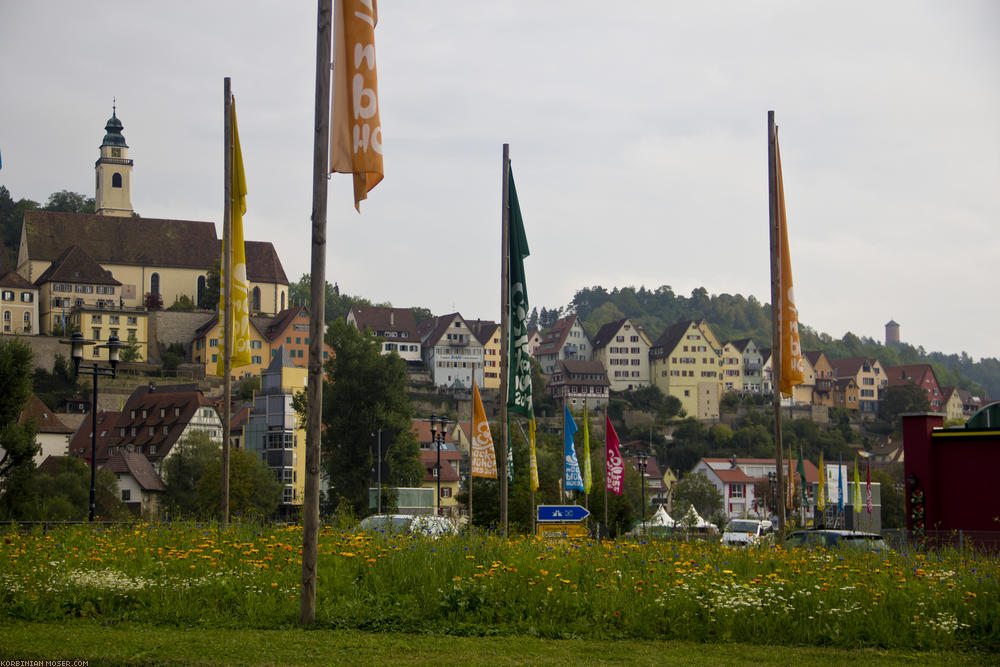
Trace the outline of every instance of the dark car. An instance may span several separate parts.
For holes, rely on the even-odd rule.
[[[865,532],[830,529],[796,530],[786,538],[785,545],[789,547],[807,548],[820,547],[828,549],[847,548],[863,551],[883,552],[891,549],[880,534]]]

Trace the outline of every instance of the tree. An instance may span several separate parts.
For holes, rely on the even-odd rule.
[[[0,515],[24,521],[81,521],[86,519],[89,513],[90,468],[83,460],[67,456],[58,458],[44,469],[32,470],[18,487],[16,495],[8,499],[0,510]],[[112,473],[98,470],[95,481],[96,514],[103,520],[122,520],[130,518],[130,512],[119,498],[116,479]]]
[[[260,391],[261,387],[261,376],[250,376],[240,381],[237,391],[239,399],[243,401],[252,401],[256,393]]]
[[[127,363],[142,361],[142,354],[135,333],[130,330],[127,340],[120,350],[120,361]]]
[[[219,444],[213,441],[207,433],[196,431],[174,445],[174,451],[163,461],[162,472],[165,489],[162,499],[162,505],[170,516],[208,516],[210,512],[203,512],[197,494],[198,482],[215,459],[221,460],[221,449]]]
[[[382,355],[378,341],[370,332],[361,332],[341,318],[330,323],[326,339],[336,354],[326,362],[326,377],[333,380],[325,382],[323,394],[323,460],[331,485],[331,496],[336,504],[342,499],[350,504],[355,514],[367,513],[368,507],[369,472],[375,460],[372,434],[380,430],[391,432],[392,443],[386,456],[389,469],[388,485],[396,486],[418,486],[425,473],[419,459],[418,445],[411,429],[413,411],[408,399],[406,363],[397,355]],[[297,403],[301,412],[302,404],[300,399]]]
[[[220,298],[220,287],[221,283],[220,268],[221,260],[215,262],[207,271],[205,285],[205,287],[198,296],[198,301],[197,308],[204,310],[217,310]]]
[[[901,414],[908,412],[925,412],[929,410],[930,406],[926,391],[912,382],[908,382],[901,385],[890,386],[885,388],[881,393],[880,416],[895,429],[901,428]]]
[[[8,484],[11,477],[17,475],[17,471],[34,470],[33,458],[39,449],[35,441],[38,426],[31,422],[22,424],[17,421],[32,392],[32,352],[28,344],[17,338],[6,338],[0,341],[0,494],[9,491]]]
[[[256,453],[242,449],[234,449],[230,453],[229,498],[230,512],[235,515],[239,514],[248,517],[271,517],[275,512],[282,497],[282,486]],[[221,510],[221,474],[222,462],[220,454],[211,459],[195,486],[195,495],[201,516],[217,516]]]
[[[161,354],[162,367],[164,371],[176,371],[180,364],[184,361],[185,357],[184,346],[180,343],[171,343]]]
[[[57,410],[64,405],[65,401],[75,395],[78,391],[77,377],[73,370],[72,366],[62,354],[57,354],[55,360],[52,371],[47,371],[41,368],[35,368],[33,378],[33,387],[34,393],[44,404]]]
[[[94,198],[89,198],[81,194],[65,190],[62,190],[51,194],[44,210],[60,212],[79,213],[94,213],[95,209],[95,202]]]
[[[905,505],[905,500],[901,493],[896,490],[896,480],[888,473],[882,470],[871,470],[872,483],[880,483],[882,527],[887,529],[894,528],[906,528]]]
[[[694,474],[688,473],[675,485],[673,493],[673,507],[677,518],[685,515],[689,507],[693,506],[702,517],[709,518],[721,513],[724,507],[724,500],[721,493],[703,472]]]

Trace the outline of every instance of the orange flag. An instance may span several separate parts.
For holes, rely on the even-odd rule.
[[[495,452],[492,436],[478,389],[477,384],[473,382],[474,411],[472,429],[471,458],[471,476],[497,479],[497,470]]]
[[[334,64],[333,100],[330,138],[330,172],[353,174],[355,207],[360,212],[360,202],[383,179],[382,137],[380,124],[374,39],[374,28],[377,22],[377,10],[375,0],[336,0],[334,8],[333,56]]]
[[[798,312],[795,301],[787,233],[786,215],[780,154],[778,143],[777,128],[775,128],[775,153],[779,225],[781,274],[779,288],[780,298],[779,335],[781,354],[780,390],[785,397],[791,396],[793,387],[804,382],[804,366],[798,328]]]

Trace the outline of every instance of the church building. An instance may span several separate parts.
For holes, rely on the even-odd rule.
[[[17,262],[17,273],[34,285],[44,276],[50,293],[70,291],[49,300],[43,298],[39,306],[39,320],[51,326],[65,317],[67,308],[117,310],[134,314],[152,307],[169,307],[183,296],[198,304],[206,288],[208,273],[217,267],[221,256],[221,243],[214,223],[207,222],[139,217],[132,208],[131,188],[133,160],[129,159],[121,122],[113,109],[95,166],[95,214],[62,213],[41,210],[25,211]],[[272,242],[246,240],[247,276],[250,283],[251,309],[254,314],[273,315],[288,307],[288,281]],[[88,257],[110,274],[103,287],[73,280],[53,281],[51,269],[73,245],[79,250],[77,257]],[[113,292],[113,298],[95,296]]]

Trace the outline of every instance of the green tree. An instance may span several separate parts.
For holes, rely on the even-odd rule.
[[[704,473],[688,473],[676,483],[673,493],[673,506],[676,518],[685,516],[688,508],[693,506],[702,517],[710,520],[724,510],[724,497]]]
[[[55,360],[52,371],[47,371],[41,368],[35,368],[33,378],[33,387],[35,395],[46,405],[58,410],[65,402],[69,398],[78,392],[78,384],[76,375],[73,370],[72,366],[62,354],[57,354]]]
[[[220,298],[220,289],[221,281],[220,270],[221,260],[217,260],[213,264],[207,271],[205,288],[199,296],[197,307],[203,310],[217,310]]]
[[[12,477],[24,477],[23,473],[34,469],[33,458],[39,449],[35,441],[38,426],[32,422],[18,423],[19,416],[32,393],[32,352],[28,344],[18,338],[5,338],[0,341],[0,493],[6,494],[12,491],[8,483]]]
[[[180,343],[171,343],[168,347],[161,352],[161,357],[162,367],[164,371],[176,371],[185,358],[184,346]]]
[[[212,463],[221,459],[221,446],[212,440],[207,433],[196,431],[174,445],[174,452],[163,461],[162,474],[165,489],[162,499],[162,505],[170,517],[185,517],[208,516],[211,512],[203,511],[197,493],[198,482]]]
[[[901,414],[908,412],[925,412],[929,410],[930,406],[926,391],[910,381],[901,385],[889,386],[882,391],[879,411],[881,418],[890,424],[896,430],[901,428]]]
[[[45,470],[39,469],[33,470],[19,487],[16,498],[12,498],[9,504],[0,511],[13,519],[28,521],[81,521],[87,519],[89,511],[90,467],[83,460],[71,457],[59,457]],[[95,480],[96,516],[104,520],[125,520],[132,516],[119,498],[116,479],[112,473],[98,470]]]
[[[247,402],[252,401],[256,393],[260,391],[261,387],[261,376],[252,376],[241,380],[238,386],[237,393],[240,400]]]
[[[326,339],[336,354],[326,362],[326,377],[334,380],[325,382],[323,394],[323,460],[331,485],[331,498],[342,499],[351,505],[356,515],[368,513],[369,472],[375,462],[372,434],[381,429],[392,433],[392,443],[388,450],[389,486],[417,486],[425,474],[419,458],[418,444],[411,430],[413,413],[407,392],[407,364],[397,355],[382,355],[378,341],[370,332],[361,332],[341,318],[330,323]],[[301,398],[297,403],[301,411]]]
[[[871,475],[872,483],[880,483],[882,528],[893,529],[906,528],[905,507],[905,498],[896,488],[896,480],[888,473],[882,470],[872,470]]]
[[[256,453],[242,449],[235,449],[230,452],[229,497],[230,511],[232,515],[242,515],[246,517],[271,517],[275,512],[282,497],[282,486],[276,479],[274,473],[267,468]],[[221,472],[222,464],[221,453],[211,459],[195,486],[195,496],[197,500],[199,512],[202,516],[217,516],[221,510]]]
[[[142,361],[142,354],[135,333],[130,331],[127,340],[124,345],[120,350],[120,360],[125,363],[138,362]]]
[[[94,213],[95,209],[95,200],[91,197],[89,198],[81,194],[65,190],[62,190],[51,194],[47,203],[44,208],[45,210],[58,212],[81,213]]]
[[[185,312],[195,310],[196,306],[195,302],[187,295],[179,295],[173,304],[166,309],[170,311],[183,311]]]

